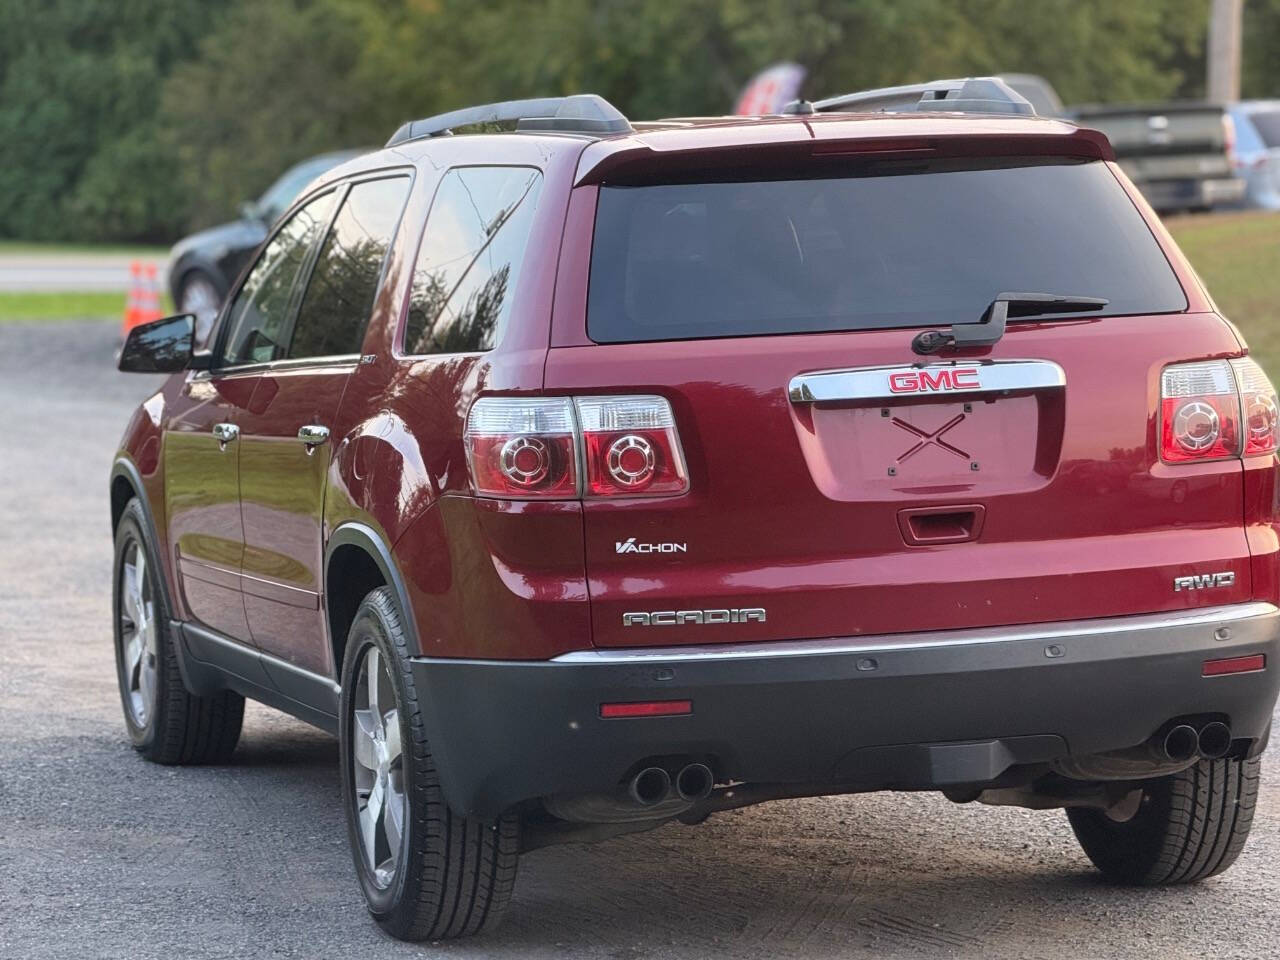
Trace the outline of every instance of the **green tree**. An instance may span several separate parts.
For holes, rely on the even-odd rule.
[[[199,46],[197,57],[177,69],[165,85],[160,118],[179,164],[182,181],[193,196],[193,218],[200,223],[226,217],[242,201],[255,196],[291,163],[328,149],[377,145],[388,137],[387,122],[378,116],[377,89],[370,84],[353,82],[352,75],[368,44],[368,14],[352,3],[298,0],[238,3]]]
[[[187,219],[173,156],[157,146],[156,110],[161,79],[194,49],[194,38],[204,30],[222,0],[6,0],[0,7],[0,234],[28,238],[151,239],[172,235]]]
[[[393,51],[382,63],[396,90],[417,89],[420,100],[454,106],[486,99],[592,90],[608,97],[634,117],[723,113],[746,78],[771,62],[790,58],[810,67],[808,92],[813,95],[948,76],[1014,71],[1040,73],[1056,85],[1067,102],[1155,99],[1194,94],[1203,88],[1203,50],[1209,0],[932,0],[689,0],[678,4],[663,0],[504,0],[478,5],[457,0],[404,4],[396,27],[383,35]]]
[[[1053,83],[1066,103],[1202,96],[1208,0],[550,0],[5,0],[0,5],[0,236],[160,239],[231,216],[240,202],[256,195],[288,165],[309,155],[341,147],[378,146],[404,120],[487,100],[588,91],[600,93],[635,118],[724,113],[747,78],[770,63],[787,58],[808,66],[807,96],[941,77],[1011,71],[1039,73]],[[1244,89],[1247,96],[1280,96],[1280,0],[1246,0]]]
[[[1243,19],[1243,47],[1242,98],[1280,98],[1280,0],[1245,0]]]
[[[226,215],[238,201],[262,188],[284,166],[310,153],[342,146],[381,143],[401,121],[477,102],[584,91],[598,92],[635,118],[724,113],[749,75],[780,58],[810,66],[809,96],[945,76],[1013,71],[1039,72],[1056,85],[1066,101],[1156,99],[1192,92],[1200,82],[1208,0],[919,0],[487,0],[242,0],[200,48],[199,58],[178,70],[166,86],[163,121],[174,132],[183,170],[203,221]]]

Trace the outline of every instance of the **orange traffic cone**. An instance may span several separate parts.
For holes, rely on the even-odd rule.
[[[135,261],[130,264],[131,281],[123,321],[122,333],[126,335],[135,327],[160,318],[163,314],[159,304],[160,295],[156,264]]]
[[[133,261],[130,265],[130,273],[131,277],[122,324],[122,336],[126,336],[133,328],[139,324],[139,316],[142,264],[138,261]]]
[[[157,272],[157,266],[153,263],[145,263],[143,272],[145,280],[142,291],[142,297],[139,306],[141,316],[140,323],[148,323],[159,319],[164,315],[160,302],[160,289]]]

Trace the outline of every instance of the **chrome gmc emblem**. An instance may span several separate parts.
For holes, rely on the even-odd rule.
[[[788,385],[788,398],[794,404],[882,400],[955,394],[979,395],[988,394],[1001,395],[1034,391],[1062,389],[1065,385],[1065,373],[1059,365],[1050,360],[960,361],[915,365],[876,366],[811,372],[794,376]]]
[[[964,390],[972,391],[981,389],[979,369],[970,367],[941,367],[930,370],[929,368],[891,373],[888,379],[890,392],[897,394],[906,393],[919,393]]]

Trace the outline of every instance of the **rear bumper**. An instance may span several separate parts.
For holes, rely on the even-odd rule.
[[[1013,766],[1140,745],[1171,718],[1199,714],[1225,714],[1237,739],[1263,742],[1280,687],[1280,610],[1270,604],[1252,603],[1195,611],[1020,627],[729,647],[586,651],[538,662],[416,659],[412,666],[447,799],[456,811],[489,818],[518,801],[547,795],[612,791],[643,759],[680,756],[711,757],[720,780],[915,788],[989,782]],[[692,700],[688,716],[603,720],[599,715],[602,702]],[[1202,677],[1204,660],[1264,653],[1267,669],[1224,676]]]
[[[1139,186],[1144,196],[1156,211],[1206,207],[1238,202],[1245,196],[1246,181],[1232,177],[1207,179],[1183,179],[1144,181]]]

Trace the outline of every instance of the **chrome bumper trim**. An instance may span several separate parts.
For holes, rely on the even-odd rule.
[[[574,651],[556,657],[550,662],[583,664],[653,662],[681,662],[738,659],[766,659],[831,654],[855,654],[1035,640],[1042,641],[1114,633],[1118,634],[1200,627],[1209,628],[1211,637],[1219,628],[1244,620],[1280,617],[1280,608],[1264,601],[1172,612],[1098,619],[921,633],[736,644],[637,648],[617,648]]]

